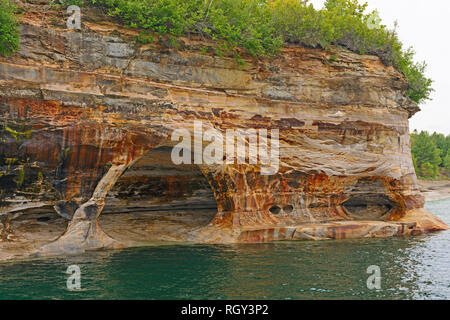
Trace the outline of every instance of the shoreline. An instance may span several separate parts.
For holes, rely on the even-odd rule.
[[[450,198],[450,180],[433,181],[427,180],[419,180],[419,186],[420,190],[425,197],[426,201],[430,201],[441,200],[445,199]]]
[[[186,222],[175,217],[167,221],[163,219],[156,219],[155,214],[149,215],[143,213],[132,216],[127,214],[121,215],[102,215],[100,221],[103,230],[121,243],[124,248],[133,247],[147,246],[149,242],[157,242],[163,240],[170,242],[185,242],[187,238],[178,238],[169,236],[173,230],[185,230],[181,233],[187,236],[192,230]],[[15,241],[0,242],[0,262],[44,257],[46,254],[33,257],[43,245],[48,244],[61,236],[66,228],[67,221],[61,218],[56,219],[53,224],[46,225],[41,223],[33,223],[37,216],[31,213],[28,219],[17,219],[12,221],[12,227],[16,231],[13,235]],[[327,238],[333,238],[333,234],[328,231],[339,229],[341,236],[336,238],[342,239],[348,237],[362,238],[376,233],[376,237],[390,237],[402,232],[397,231],[392,234],[385,232],[386,227],[395,230],[398,226],[392,225],[388,226],[378,222],[362,223],[348,221],[343,223],[339,222],[332,224],[322,224],[315,226],[298,226],[280,230],[272,228],[257,230],[242,230],[242,234],[237,243],[254,242],[262,242],[281,239],[265,239],[266,237],[270,238],[274,235],[284,234],[291,229],[295,229],[298,234],[297,240],[320,240],[321,237],[315,237],[316,233],[321,235],[325,234]],[[419,180],[419,187],[427,202],[450,198],[450,180],[440,181],[433,181]],[[409,223],[423,220],[425,227],[434,219],[418,219],[415,215],[404,221],[405,226]],[[356,230],[355,232],[351,232],[347,229]]]

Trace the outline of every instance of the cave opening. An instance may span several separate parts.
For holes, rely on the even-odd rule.
[[[162,146],[152,150],[138,160],[129,168],[125,171],[110,191],[105,200],[105,206],[99,220],[103,230],[117,240],[170,241],[179,241],[185,240],[188,233],[198,228],[208,225],[214,218],[218,210],[214,194],[205,176],[197,165],[174,165],[171,159],[172,147]]]
[[[359,180],[352,188],[349,199],[342,204],[343,208],[350,217],[355,220],[386,220],[390,215],[398,206],[388,195],[389,193],[384,184],[380,179],[374,179],[364,178]]]

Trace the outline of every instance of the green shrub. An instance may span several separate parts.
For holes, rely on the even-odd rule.
[[[438,178],[438,175],[443,176],[448,175],[450,167],[450,135],[446,136],[442,134],[433,133],[432,135],[425,131],[420,132],[420,134],[415,131],[411,136],[411,148],[413,161],[417,176],[420,178],[430,179],[434,179]]]
[[[100,7],[106,11],[108,15],[117,19],[130,27],[147,29],[160,34],[170,34],[175,37],[187,33],[194,33],[216,41],[218,45],[216,50],[220,55],[225,51],[234,51],[235,56],[238,48],[243,48],[253,55],[266,57],[275,55],[285,43],[296,43],[310,47],[327,49],[332,45],[344,47],[357,53],[377,55],[386,65],[393,65],[405,75],[409,83],[407,94],[415,103],[420,103],[430,98],[432,81],[424,75],[426,63],[415,63],[413,59],[414,53],[412,49],[405,49],[399,40],[395,30],[389,30],[383,25],[372,29],[369,23],[377,12],[365,13],[368,4],[359,4],[357,0],[327,0],[323,9],[319,10],[298,0],[122,0],[86,0],[89,4]]]
[[[445,158],[443,162],[443,167],[448,170],[450,170],[450,153],[448,153]]]
[[[13,52],[17,50],[19,46],[19,37],[18,22],[17,22],[14,14],[17,8],[8,0],[0,0],[0,55],[6,56]]]

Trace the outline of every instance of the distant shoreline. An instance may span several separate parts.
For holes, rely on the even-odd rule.
[[[419,180],[419,186],[421,191],[425,197],[427,201],[440,200],[450,198],[450,180],[437,181]]]

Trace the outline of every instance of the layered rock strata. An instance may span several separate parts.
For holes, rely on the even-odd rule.
[[[234,57],[215,56],[213,44],[194,37],[180,39],[177,48],[169,47],[163,40],[142,46],[134,41],[138,32],[99,19],[95,11],[85,13],[82,32],[70,31],[55,22],[62,16],[57,8],[50,9],[42,20],[42,5],[28,5],[22,19],[20,52],[0,60],[0,167],[2,239],[10,243],[33,239],[31,229],[15,230],[14,223],[25,217],[33,217],[38,224],[55,223],[63,234],[38,241],[26,250],[37,254],[75,252],[104,247],[118,247],[136,244],[117,234],[121,226],[131,234],[141,224],[129,217],[140,211],[151,224],[151,228],[143,228],[141,234],[148,234],[150,240],[209,242],[259,242],[277,240],[334,239],[404,235],[447,229],[444,223],[424,210],[424,199],[419,190],[410,152],[408,118],[420,109],[404,95],[408,84],[403,75],[377,58],[336,49],[331,52],[294,46],[284,48],[278,57],[271,59],[257,59],[243,55],[245,64],[239,63]],[[213,128],[224,135],[227,129],[245,130],[265,128],[268,132],[279,131],[279,170],[271,175],[261,175],[261,165],[248,164],[176,165],[171,161],[172,133],[183,128],[194,134],[194,121],[202,121],[204,131]],[[123,223],[114,229],[114,218],[127,213],[119,219]],[[109,222],[107,235],[98,222]]]

